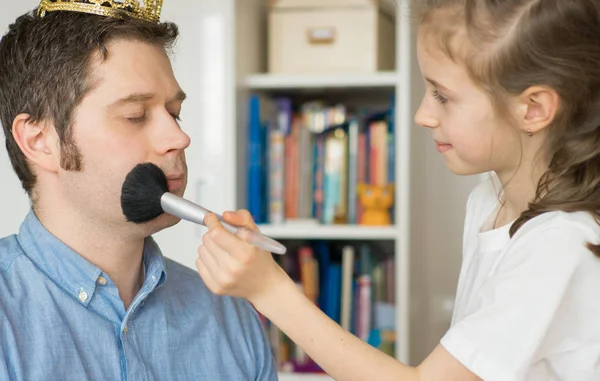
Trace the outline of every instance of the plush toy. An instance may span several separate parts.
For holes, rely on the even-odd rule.
[[[390,213],[389,209],[391,208],[394,202],[394,184],[389,184],[384,186],[380,186],[361,183],[357,187],[359,201],[363,208],[362,218],[358,223],[362,225],[378,226],[391,224]]]

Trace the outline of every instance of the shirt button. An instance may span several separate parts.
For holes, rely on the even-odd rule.
[[[78,297],[81,302],[85,302],[87,300],[88,296],[86,292],[82,290],[81,290],[78,296]]]
[[[97,280],[97,283],[101,285],[106,285],[107,283],[107,282],[106,278],[105,278],[101,276],[99,276]]]
[[[123,330],[123,331],[126,335],[128,332],[128,326],[125,326]]]

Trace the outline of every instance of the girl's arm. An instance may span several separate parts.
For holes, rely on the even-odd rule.
[[[297,344],[332,377],[339,381],[367,380],[434,381],[474,381],[481,380],[450,355],[442,346],[438,346],[430,356],[417,368],[407,366],[367,344],[341,327],[327,316],[299,291],[295,284],[273,260],[271,254],[257,249],[244,242],[243,232],[238,238],[226,231],[214,215],[209,215],[204,219],[209,231],[203,238],[203,244],[198,251],[199,257],[196,263],[200,275],[211,290],[218,294],[225,294],[248,299],[261,313],[276,325]],[[230,223],[257,229],[248,213],[244,211],[235,213],[225,213],[223,218]]]

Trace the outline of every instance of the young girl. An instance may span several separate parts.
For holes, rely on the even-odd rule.
[[[423,0],[417,46],[419,64],[428,90],[415,117],[417,124],[430,130],[436,146],[452,172],[460,174],[494,173],[494,181],[484,182],[470,194],[465,222],[463,263],[458,288],[452,326],[431,355],[417,368],[408,367],[372,348],[337,325],[301,294],[268,253],[259,251],[224,230],[213,215],[206,219],[210,231],[205,235],[197,263],[199,274],[213,292],[247,298],[256,308],[279,327],[337,380],[472,380],[585,381],[600,380],[600,227],[597,220],[600,216],[600,1],[590,0]],[[226,213],[226,221],[256,228],[247,212]]]

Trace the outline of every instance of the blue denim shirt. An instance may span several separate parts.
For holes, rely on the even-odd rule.
[[[258,315],[248,302],[240,299],[216,296],[208,290],[196,272],[163,257],[154,240],[148,238],[144,247],[145,283],[127,311],[115,285],[108,276],[49,233],[31,211],[23,223],[18,235],[0,239],[0,380],[105,380],[109,381],[182,380],[230,381],[277,380],[277,375],[270,347]]]

